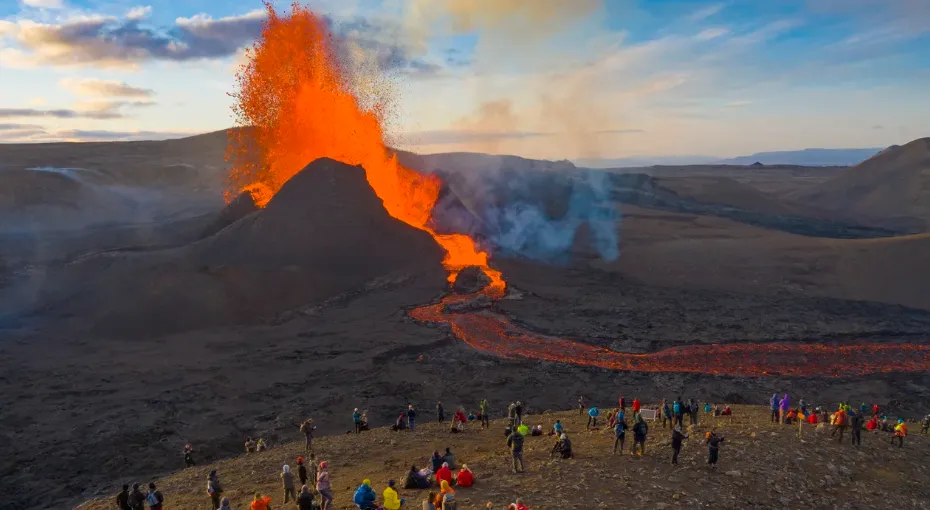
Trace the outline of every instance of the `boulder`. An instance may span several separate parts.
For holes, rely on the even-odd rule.
[[[481,268],[477,266],[469,266],[460,271],[456,277],[453,285],[453,289],[456,293],[463,294],[467,294],[476,293],[490,285],[491,281]]]

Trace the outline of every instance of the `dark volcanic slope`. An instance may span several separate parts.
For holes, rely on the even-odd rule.
[[[443,288],[445,277],[440,263],[444,253],[428,234],[390,217],[366,181],[364,169],[321,158],[289,181],[264,210],[247,216],[210,237],[181,248],[144,252],[112,252],[90,256],[64,266],[52,267],[33,283],[38,286],[38,309],[43,318],[64,318],[69,326],[114,335],[153,336],[211,326],[248,323],[273,317],[282,312],[359,288],[376,278],[388,275],[423,276],[422,282],[436,292]]]
[[[858,165],[844,171],[838,176],[813,188],[800,192],[796,198],[819,207],[837,211],[856,221],[916,232],[923,232],[930,228],[930,150],[930,138],[922,138],[901,146],[891,147]]]

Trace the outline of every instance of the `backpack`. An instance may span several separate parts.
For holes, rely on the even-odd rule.
[[[160,505],[161,503],[155,491],[150,491],[146,497],[146,501],[150,507],[154,507]]]

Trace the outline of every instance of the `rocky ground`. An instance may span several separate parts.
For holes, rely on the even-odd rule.
[[[335,491],[335,509],[352,509],[351,495],[363,478],[370,478],[379,495],[390,478],[401,483],[410,465],[425,466],[432,451],[450,447],[459,463],[467,463],[476,476],[476,486],[456,491],[461,509],[480,509],[490,502],[500,509],[519,497],[533,510],[577,508],[783,508],[930,508],[930,469],[924,459],[930,450],[930,440],[914,424],[902,450],[889,444],[888,434],[864,432],[861,448],[834,441],[826,429],[806,425],[800,430],[794,426],[771,424],[765,406],[735,406],[733,421],[702,415],[698,425],[689,428],[678,466],[671,465],[670,432],[652,422],[645,456],[611,455],[613,436],[609,430],[584,431],[585,420],[576,412],[555,412],[533,409],[525,422],[548,429],[556,419],[561,419],[573,441],[576,458],[568,460],[550,459],[551,437],[527,438],[525,474],[512,474],[503,434],[504,420],[496,420],[484,431],[471,425],[464,435],[449,435],[447,426],[419,424],[415,433],[395,433],[384,427],[360,435],[342,434],[316,439],[316,458],[328,461]],[[305,455],[303,440],[275,445],[267,452],[201,464],[155,480],[167,499],[166,508],[209,509],[205,488],[207,472],[217,468],[234,508],[246,508],[255,490],[271,496],[274,508],[293,508],[283,504],[278,474],[283,464],[295,465],[297,455]],[[725,437],[717,471],[706,466],[707,449],[701,438],[710,429]],[[103,495],[80,506],[81,510],[109,510],[119,482],[149,481],[124,477]],[[418,508],[427,491],[399,490],[411,508]],[[346,415],[329,419],[349,423]],[[179,451],[175,461],[180,470],[182,460]],[[448,408],[460,401],[445,400]]]

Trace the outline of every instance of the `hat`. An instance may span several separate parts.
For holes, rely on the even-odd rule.
[[[327,462],[323,461],[321,461],[320,464],[320,468],[322,469],[326,469],[328,466]]]
[[[303,457],[301,456],[300,455],[297,459],[297,463],[299,464],[303,463]]]
[[[388,485],[389,487],[393,487],[395,484],[396,483],[395,480],[391,479],[388,481]]]
[[[560,437],[560,439],[565,440],[567,439],[567,435],[564,433],[562,433]]]
[[[156,490],[156,486],[154,482],[150,482],[148,485],[149,488],[154,490],[155,488]]]
[[[363,485],[367,485],[370,486],[371,484],[371,483],[370,479],[367,479],[367,478],[362,481]]]

